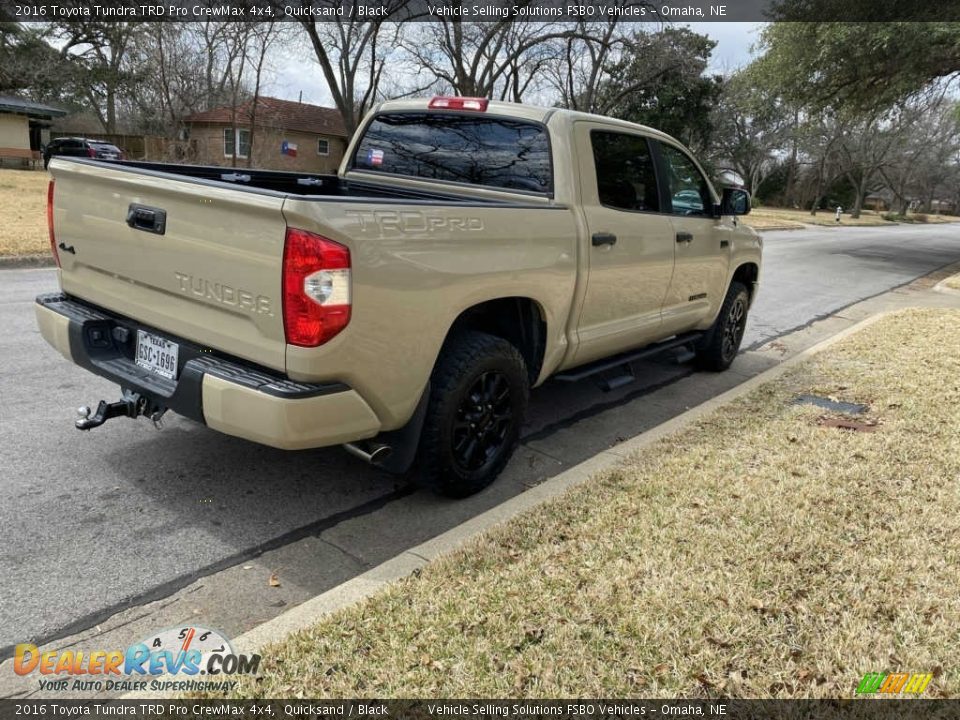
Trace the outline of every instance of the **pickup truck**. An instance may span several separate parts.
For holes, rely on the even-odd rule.
[[[81,410],[77,428],[90,429],[115,416],[160,418],[168,409],[221,432],[277,448],[299,449],[338,445],[388,471],[412,474],[435,491],[459,498],[477,492],[495,479],[517,444],[530,389],[552,378],[571,381],[594,375],[611,387],[631,379],[630,361],[669,348],[683,348],[704,369],[724,370],[737,354],[761,269],[761,239],[736,219],[751,207],[746,192],[728,188],[719,196],[700,165],[678,141],[649,127],[578,112],[458,97],[383,102],[363,120],[336,175],[55,157],[50,164],[48,215],[51,248],[58,265],[61,292],[36,298],[36,316],[42,336],[69,360],[122,386],[120,400]]]

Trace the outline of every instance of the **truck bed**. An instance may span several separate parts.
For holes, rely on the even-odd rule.
[[[137,161],[115,161],[107,162],[70,157],[71,162],[109,166],[118,169],[126,168],[145,175],[176,176],[180,179],[191,178],[200,183],[225,183],[235,188],[269,192],[285,196],[294,195],[314,198],[327,197],[345,200],[352,199],[378,199],[422,201],[465,201],[498,204],[503,202],[480,199],[473,195],[415,190],[384,183],[376,183],[352,180],[348,181],[335,174],[319,174],[255,169],[240,167],[209,166]]]

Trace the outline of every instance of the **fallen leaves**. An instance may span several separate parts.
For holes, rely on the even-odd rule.
[[[821,427],[832,428],[862,432],[874,432],[879,429],[879,422],[876,420],[865,420],[863,421],[844,418],[822,416],[817,420],[817,424]]]

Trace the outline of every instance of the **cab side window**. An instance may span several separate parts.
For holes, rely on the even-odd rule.
[[[672,206],[671,212],[676,215],[693,216],[706,216],[712,214],[713,200],[706,180],[694,163],[685,153],[670,145],[661,144],[661,153],[667,173],[667,183]]]
[[[593,130],[591,137],[597,180],[598,197],[602,205],[612,208],[631,211],[658,212],[660,207],[654,164],[647,140],[641,136],[607,131]]]

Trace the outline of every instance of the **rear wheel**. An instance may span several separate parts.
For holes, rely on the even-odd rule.
[[[746,286],[739,282],[732,282],[716,320],[706,334],[696,346],[696,362],[699,368],[716,371],[723,371],[729,367],[737,355],[746,327],[749,296]]]
[[[431,378],[431,394],[418,452],[421,483],[439,493],[453,497],[466,497],[487,487],[505,466],[516,446],[529,394],[528,376],[523,358],[514,346],[501,338],[480,332],[469,331],[460,333],[445,344]]]

